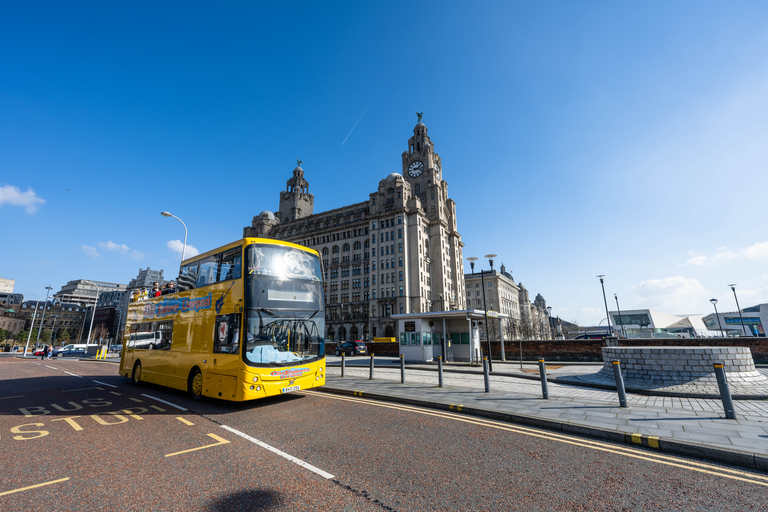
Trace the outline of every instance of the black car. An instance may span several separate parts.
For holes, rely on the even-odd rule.
[[[359,341],[352,342],[345,342],[341,344],[336,347],[335,354],[338,356],[344,353],[354,357],[356,354],[365,355],[367,352],[367,347],[363,342]]]
[[[67,349],[66,347],[59,350],[55,351],[54,356],[59,358],[66,357],[84,357],[86,352],[86,348],[74,347],[76,348]]]

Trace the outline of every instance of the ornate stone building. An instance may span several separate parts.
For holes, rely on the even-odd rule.
[[[447,184],[443,179],[441,161],[427,132],[427,128],[419,119],[401,159],[402,174],[394,172],[379,182],[377,189],[364,201],[320,213],[313,213],[314,198],[299,162],[280,197],[278,213],[265,211],[253,218],[252,225],[244,228],[244,237],[264,237],[294,242],[317,250],[321,254],[325,276],[326,324],[328,340],[371,339],[375,337],[395,337],[396,321],[390,318],[392,314],[436,311],[442,308],[465,309],[461,236],[457,230],[455,202],[448,197]]]

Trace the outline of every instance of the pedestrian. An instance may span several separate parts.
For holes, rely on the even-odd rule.
[[[152,290],[150,292],[150,297],[157,297],[161,296],[162,292],[162,291],[158,282],[154,282]]]
[[[47,348],[46,355],[48,357],[45,357],[49,360],[51,359],[52,351],[52,346],[50,346]]]
[[[41,355],[41,360],[43,360],[45,359],[47,354],[48,348],[47,344],[45,345],[44,346]]]

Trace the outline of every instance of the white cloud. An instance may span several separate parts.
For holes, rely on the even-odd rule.
[[[92,246],[84,245],[81,248],[85,253],[92,257],[100,257],[100,255],[96,248]]]
[[[637,297],[637,303],[647,308],[660,310],[672,314],[683,314],[699,310],[702,303],[708,301],[710,292],[701,285],[697,279],[680,276],[675,276],[659,279],[653,279],[644,281],[631,289]]]
[[[131,258],[135,260],[141,260],[145,258],[146,256],[145,254],[135,250],[132,250],[130,253]]]
[[[168,249],[172,251],[181,255],[185,244],[180,240],[170,240],[167,244]],[[201,252],[197,248],[191,245],[187,244],[184,257],[187,258],[195,256]]]
[[[717,253],[710,257],[704,254],[700,254],[690,249],[688,253],[690,257],[683,266],[702,266],[711,264],[714,262],[724,260],[731,260],[741,258],[754,259],[764,259],[768,258],[768,242],[758,242],[749,247],[734,252],[724,247],[719,247]]]
[[[747,248],[742,251],[745,257],[752,259],[759,259],[768,257],[768,240],[767,242],[757,243]]]
[[[25,207],[27,213],[32,214],[38,210],[38,205],[44,204],[45,200],[39,197],[31,188],[22,193],[19,188],[11,185],[0,186],[0,207],[5,203],[16,206],[21,206]]]
[[[110,251],[121,252],[125,253],[129,251],[130,248],[124,244],[117,244],[111,241],[105,242],[99,242],[98,244],[99,248]]]

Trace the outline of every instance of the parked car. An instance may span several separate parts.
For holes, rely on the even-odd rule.
[[[40,348],[35,349],[33,353],[34,356],[42,356],[44,352],[44,347],[40,347]]]
[[[337,346],[335,352],[338,357],[342,353],[344,353],[354,357],[356,354],[365,355],[367,352],[367,347],[362,341],[357,340],[352,342],[345,342]]]
[[[86,353],[86,345],[68,345],[57,350],[54,355],[59,358],[66,357],[84,357]]]

